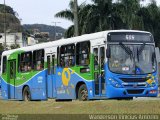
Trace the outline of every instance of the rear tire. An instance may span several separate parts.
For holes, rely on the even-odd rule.
[[[85,84],[81,85],[78,91],[78,99],[81,101],[87,101],[88,99],[88,92],[87,88]]]
[[[24,88],[23,93],[23,101],[31,101],[31,94],[28,86]]]

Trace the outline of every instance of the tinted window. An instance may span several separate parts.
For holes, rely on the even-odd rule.
[[[71,45],[61,46],[60,51],[61,51],[60,58],[61,63],[59,64],[63,67],[67,67],[76,65],[75,64],[75,45],[73,44],[69,44]]]
[[[6,73],[7,63],[7,57],[5,55],[3,58],[3,65],[2,72],[5,73]]]
[[[33,66],[34,70],[39,70],[37,71],[42,70],[44,69],[44,50],[37,50],[33,52]]]
[[[20,60],[18,61],[20,61],[19,64],[19,71],[22,72],[26,72],[31,71],[32,67],[32,52],[25,52],[27,53],[22,53],[22,54],[18,56]]]
[[[89,61],[90,47],[90,42],[88,41],[86,42],[77,43],[76,48],[76,64],[79,65],[89,65]]]

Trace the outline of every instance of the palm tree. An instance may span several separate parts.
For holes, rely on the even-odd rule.
[[[88,24],[90,28],[91,26],[91,31],[87,31],[89,32],[93,32],[100,31],[108,29],[113,29],[111,28],[112,14],[112,0],[92,0],[93,4],[92,3],[89,7],[88,5],[89,8],[90,6],[89,11],[87,15],[87,20],[89,20],[85,22],[89,23],[91,24]]]
[[[59,12],[56,14],[55,13],[55,17],[63,18],[73,22],[74,18],[73,11],[74,7],[73,9],[73,2],[71,1],[69,5],[70,9],[63,10]]]
[[[159,37],[160,23],[160,9],[157,5],[155,1],[156,0],[151,0],[151,3],[147,6],[142,6],[139,2],[143,0],[117,0],[117,2],[113,3],[112,0],[92,0],[92,4],[84,4],[86,3],[81,4],[78,8],[79,26],[79,30],[80,34],[92,33],[104,30],[111,29],[135,29],[144,30],[152,32],[155,38],[156,44],[158,46],[160,46],[160,40],[159,42],[160,36]],[[65,10],[58,13],[54,16],[67,19],[73,22],[74,18],[73,11],[73,4],[74,3],[70,2],[70,9]],[[70,37],[74,35],[74,26],[70,26],[66,32],[66,37]]]
[[[121,8],[119,8],[120,12],[119,15],[123,22],[125,26],[124,27],[128,29],[135,29],[140,27],[139,24],[136,23],[138,23],[142,20],[141,19],[138,15],[137,17],[137,14],[140,9],[140,0],[119,0],[119,3],[118,3]]]
[[[69,7],[71,8],[69,9],[68,9],[61,11],[54,15],[56,16],[54,17],[63,18],[73,22],[74,20],[74,12],[73,14],[74,5],[73,1],[70,1]],[[65,37],[70,37],[74,36],[74,25],[72,25],[66,30],[65,35]]]
[[[141,10],[141,14],[143,18],[144,26],[145,30],[149,31],[153,34],[155,39],[156,45],[160,47],[160,40],[159,42],[160,38],[159,34],[160,28],[160,21],[159,23],[160,19],[160,9],[157,5],[155,0],[151,0],[151,3],[147,6]]]
[[[80,35],[82,34],[91,33],[108,29],[111,29],[111,22],[112,18],[111,14],[112,8],[112,0],[92,0],[93,4],[87,4],[83,3],[79,6],[78,7],[78,15],[79,21],[78,19],[79,27],[79,31]],[[70,5],[70,9],[68,9],[58,12],[55,16],[55,17],[64,18],[73,22],[74,18],[73,11],[73,3],[71,0]],[[70,26],[68,30],[66,32],[66,37],[70,37],[74,35],[73,34],[74,26]]]

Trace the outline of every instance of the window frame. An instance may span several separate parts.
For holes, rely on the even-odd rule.
[[[33,59],[33,54],[32,51],[28,51],[20,54],[18,54],[18,73],[26,73],[26,72],[29,72],[32,71],[32,65],[33,65],[33,62],[32,59]],[[26,57],[24,58],[21,57],[25,55],[26,56],[28,53],[30,56],[29,56],[29,60],[28,61],[25,60],[26,59]],[[21,70],[21,65],[23,65],[24,67],[23,69],[25,69],[25,66],[27,66],[27,70]],[[29,66],[26,65],[26,62],[27,64],[30,63],[30,65]],[[30,69],[29,71],[28,69]],[[31,67],[29,68],[29,67]],[[24,59],[24,60],[23,60]]]
[[[7,70],[7,56],[3,56],[2,61],[3,62],[2,67],[2,74],[6,74]],[[5,66],[4,63],[4,58],[6,59],[5,62]],[[5,67],[5,72],[4,69],[4,65]]]
[[[44,70],[45,66],[44,64],[45,60],[44,62],[45,54],[45,50],[43,49],[37,49],[39,50],[34,50],[32,56],[33,54],[32,61],[34,62],[32,62],[34,66],[32,66],[32,69],[35,71],[40,71]],[[42,54],[41,57],[36,53],[39,51],[40,51],[42,52],[38,54]],[[38,63],[36,62],[40,61],[39,64],[41,66],[37,66]],[[37,57],[40,57],[40,59],[38,58],[37,60]],[[34,55],[34,53],[35,53],[35,54]],[[40,68],[39,69],[39,67],[40,67]],[[41,67],[42,67],[42,68],[41,69]]]
[[[76,65],[79,66],[89,66],[90,64],[90,60],[91,46],[91,42],[89,41],[84,41],[82,42],[77,42],[76,45]],[[82,60],[82,55],[85,55],[83,54],[87,54],[88,58],[84,58],[84,59],[88,59],[88,63],[86,65],[86,61],[84,64],[80,63],[80,57]],[[87,44],[86,43],[89,45],[85,47],[88,47],[89,49],[88,48],[88,53],[86,52],[87,53],[82,53],[82,48],[84,47],[81,47],[85,45],[81,45],[83,44]],[[80,52],[81,50],[81,54]],[[78,47],[78,45],[79,45],[79,46]],[[79,48],[79,49],[78,50],[78,48]],[[86,48],[86,50],[87,50],[87,49]],[[79,52],[79,53],[78,54],[78,52]]]
[[[75,55],[76,47],[76,46],[73,42],[72,44],[64,45],[63,44],[60,48],[60,55],[59,56],[60,60],[59,58],[60,62],[60,66],[63,67],[72,67],[76,65],[76,61],[75,63],[76,60],[76,53]],[[71,47],[71,49],[68,48]],[[73,61],[74,63],[72,63]],[[62,51],[63,49],[63,52]],[[62,55],[63,54],[63,57]]]

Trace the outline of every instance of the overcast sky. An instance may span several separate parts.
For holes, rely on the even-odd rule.
[[[55,25],[51,22],[61,22],[56,25],[63,27],[64,28],[65,28],[69,27],[72,23],[69,21],[62,19],[58,19],[54,17],[55,14],[60,11],[69,8],[69,6],[68,5],[70,0],[5,0],[7,5],[11,6],[19,15],[19,18],[22,19],[22,24],[32,24],[36,23],[40,24]],[[78,2],[79,4],[85,1],[89,2],[91,0],[78,0]],[[4,0],[1,0],[0,3],[2,5]],[[158,5],[160,2],[160,0],[157,0]]]

